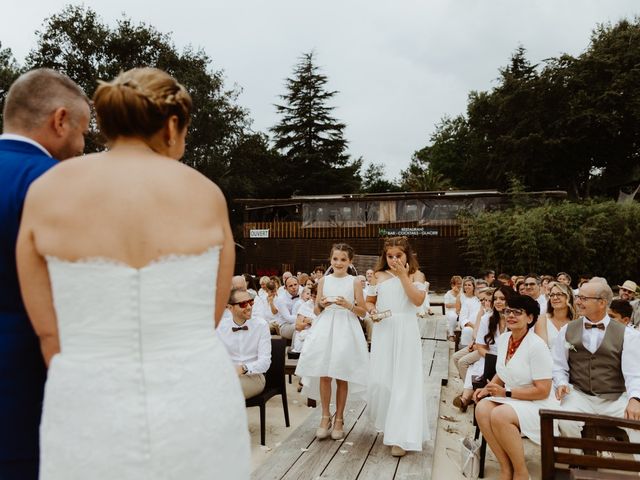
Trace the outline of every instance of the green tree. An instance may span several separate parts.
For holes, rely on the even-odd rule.
[[[161,33],[151,26],[142,23],[136,24],[126,17],[119,19],[113,29],[105,24],[92,9],[79,6],[69,6],[45,21],[43,30],[37,33],[37,46],[27,57],[27,68],[44,67],[54,68],[72,77],[91,97],[99,79],[110,80],[120,72],[131,68],[144,66],[157,67],[170,73],[184,85],[192,96],[194,109],[187,139],[187,148],[183,161],[197,169],[219,184],[227,196],[235,194],[231,189],[238,183],[231,177],[242,169],[231,163],[243,162],[240,153],[253,134],[249,131],[250,121],[247,111],[236,103],[239,91],[225,88],[223,71],[211,69],[212,60],[204,51],[185,48],[181,53],[175,47],[169,35]],[[101,148],[94,124],[93,136],[87,147],[90,152]],[[270,155],[264,158],[274,158]]]
[[[11,49],[7,48],[2,49],[2,44],[0,41],[0,132],[2,131],[3,123],[2,113],[4,106],[4,101],[7,93],[10,86],[20,74],[21,71],[12,53]]]
[[[397,192],[402,190],[397,183],[386,179],[384,164],[378,163],[371,163],[366,169],[362,176],[361,192],[366,193],[378,193]]]
[[[575,198],[588,197],[597,194],[617,194],[618,185],[640,180],[640,91],[637,87],[640,81],[640,20],[624,20],[614,25],[600,25],[594,31],[588,47],[582,55],[575,57],[564,55],[549,59],[539,66],[527,61],[525,48],[520,47],[515,51],[506,67],[502,68],[495,88],[486,92],[470,92],[466,114],[441,119],[427,146],[420,150],[422,159],[436,172],[450,179],[454,186],[460,188],[508,188],[510,177],[516,177],[532,189],[565,189]]]
[[[357,191],[360,185],[359,171],[362,163],[361,159],[351,161],[346,151],[347,142],[343,134],[345,124],[338,121],[332,116],[333,107],[327,104],[338,92],[326,90],[327,76],[321,73],[312,52],[303,54],[295,68],[292,77],[286,80],[286,93],[280,96],[284,103],[275,105],[277,111],[281,116],[280,122],[271,129],[276,150],[282,153],[289,174],[285,179],[293,193],[311,194],[326,193],[347,193]]]
[[[401,189],[405,191],[419,192],[426,191],[435,191],[446,190],[450,188],[451,184],[450,180],[440,173],[431,168],[428,161],[424,156],[424,151],[418,151],[413,156],[410,164],[407,169],[402,171],[400,175],[402,180]]]

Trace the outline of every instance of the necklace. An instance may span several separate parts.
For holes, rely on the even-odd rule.
[[[507,352],[507,359],[508,359],[512,358],[526,336],[526,332],[521,339],[517,340],[514,340],[513,335],[509,337],[508,347]]]

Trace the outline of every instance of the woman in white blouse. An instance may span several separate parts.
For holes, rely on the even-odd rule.
[[[558,408],[558,403],[551,393],[552,381],[552,358],[546,343],[531,330],[537,320],[540,310],[538,302],[528,296],[516,295],[508,299],[508,307],[505,311],[508,332],[500,337],[498,343],[498,358],[496,364],[496,374],[491,382],[484,388],[475,392],[474,396],[479,403],[476,409],[476,419],[485,439],[499,461],[501,469],[500,479],[528,479],[529,475],[525,461],[521,433],[536,443],[540,444],[540,427],[538,411],[541,408]]]
[[[536,324],[534,328],[535,333],[548,343],[546,344],[551,348],[561,328],[577,317],[574,302],[574,296],[570,287],[563,283],[555,282],[548,283],[549,295],[549,299],[547,311]]]

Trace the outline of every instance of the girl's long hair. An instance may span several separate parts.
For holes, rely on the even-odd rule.
[[[485,336],[484,339],[486,346],[491,345],[495,343],[495,334],[498,328],[500,320],[500,313],[494,308],[489,320],[488,332]],[[505,297],[505,308],[508,301],[515,293],[513,289],[508,286],[502,285],[496,289],[493,293],[492,298],[492,308],[494,303],[496,293],[501,292]]]
[[[401,236],[399,237],[390,237],[385,240],[382,253],[378,260],[378,261],[374,270],[376,272],[384,271],[390,269],[386,259],[386,253],[389,248],[396,247],[400,248],[405,254],[407,258],[407,262],[409,265],[409,274],[412,274],[419,270],[419,265],[414,252],[406,236]]]

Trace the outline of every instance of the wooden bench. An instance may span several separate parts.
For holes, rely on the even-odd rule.
[[[586,428],[625,428],[640,431],[640,421],[629,420],[614,417],[543,409],[540,412],[541,430],[541,453],[542,479],[576,478],[625,478],[629,476],[618,473],[618,477],[608,477],[603,475],[617,472],[640,472],[640,461],[629,455],[640,455],[640,443],[621,442],[616,440],[584,437],[577,438],[556,436],[554,429],[554,420],[561,420],[583,422]],[[606,469],[607,472],[595,472],[589,477],[581,470],[573,473],[557,464],[568,466],[572,469]],[[604,456],[600,452],[608,452],[618,455]],[[575,453],[575,450],[582,450],[581,454]],[[620,454],[625,454],[624,458],[620,458]]]

